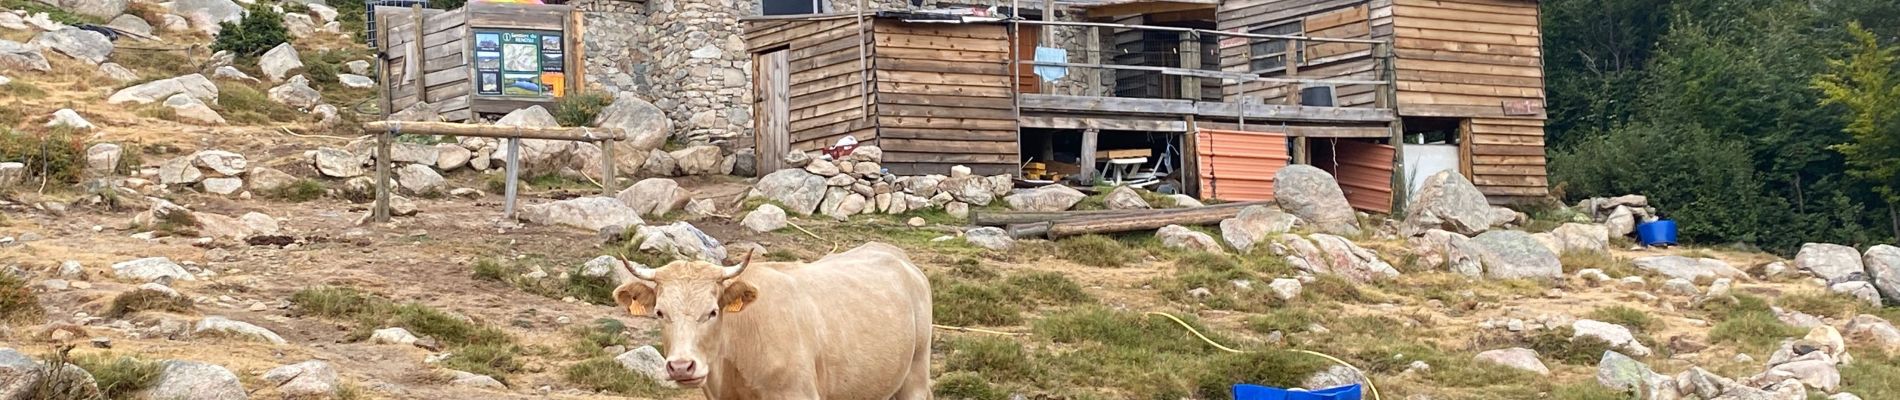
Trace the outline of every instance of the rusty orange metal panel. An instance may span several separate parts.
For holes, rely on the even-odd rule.
[[[1357,209],[1370,212],[1390,213],[1393,193],[1393,163],[1396,152],[1394,146],[1348,140],[1336,140],[1335,147],[1337,166],[1334,174],[1351,205]]]
[[[1196,131],[1197,151],[1202,199],[1217,199],[1229,201],[1246,201],[1269,200],[1273,198],[1273,176],[1288,164],[1291,158],[1288,150],[1286,133],[1201,129]]]

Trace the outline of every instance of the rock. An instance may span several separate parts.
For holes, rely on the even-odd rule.
[[[64,108],[53,113],[50,119],[44,126],[47,127],[55,127],[64,126],[75,130],[86,131],[97,129],[96,126],[91,123],[70,108]]]
[[[1172,194],[1164,197],[1172,201],[1175,207],[1180,208],[1186,208],[1201,207],[1205,206],[1203,203],[1194,197],[1182,194]]]
[[[1256,245],[1271,237],[1275,237],[1290,230],[1298,222],[1296,218],[1273,207],[1255,205],[1243,208],[1235,217],[1224,220],[1219,224],[1222,239],[1240,253],[1247,253]]]
[[[1638,258],[1633,261],[1637,268],[1673,278],[1679,278],[1693,281],[1704,277],[1715,278],[1734,278],[1745,274],[1720,260],[1707,258],[1695,259],[1679,256],[1652,256]]]
[[[171,360],[162,363],[162,368],[151,387],[134,398],[157,399],[228,400],[244,400],[248,398],[247,393],[238,377],[230,371],[217,365],[181,360]]]
[[[842,170],[833,161],[824,159],[814,159],[803,168],[808,172],[822,176],[829,177],[841,174]]]
[[[1622,237],[1627,236],[1634,232],[1636,221],[1633,213],[1628,207],[1618,206],[1612,212],[1604,221],[1605,224],[1610,233],[1618,237]]]
[[[1268,285],[1275,297],[1285,301],[1289,301],[1298,298],[1302,292],[1303,286],[1301,282],[1297,279],[1284,278],[1275,279]]]
[[[1853,318],[1845,325],[1844,332],[1846,338],[1872,343],[1889,351],[1900,350],[1900,330],[1888,321],[1877,316],[1863,314]]]
[[[1866,270],[1862,264],[1861,254],[1853,248],[1841,245],[1821,243],[1805,243],[1796,255],[1794,265],[1797,269],[1809,271],[1831,283],[1847,280],[1867,280]]]
[[[131,280],[141,282],[150,282],[165,279],[188,281],[195,280],[195,276],[166,257],[152,257],[131,260],[112,265],[115,276],[121,279]]]
[[[1828,287],[1829,291],[1850,295],[1872,306],[1877,307],[1881,306],[1881,299],[1877,289],[1872,283],[1864,281],[1847,281],[1833,284]]]
[[[995,200],[994,188],[987,179],[979,176],[968,176],[960,178],[942,179],[938,185],[938,192],[950,194],[955,200],[977,206],[986,206]],[[1006,197],[1012,209],[1023,210],[1013,198],[1042,201],[1045,203],[1025,203],[1025,206],[1052,208],[1046,211],[1058,211],[1065,210],[1086,196],[1080,192],[1062,185],[1049,185]],[[1030,193],[1037,193],[1029,197],[1019,197]],[[1073,201],[1069,200],[1073,195]],[[1052,196],[1046,198],[1041,196]]]
[[[314,107],[321,102],[321,93],[310,87],[307,81],[301,74],[280,85],[272,88],[267,92],[270,100],[293,107],[304,108]]]
[[[1608,253],[1608,247],[1609,229],[1601,225],[1570,223],[1566,223],[1551,232],[1555,237],[1560,245],[1561,253],[1577,252],[1582,253]]]
[[[112,175],[120,164],[123,156],[123,148],[117,144],[109,143],[99,143],[88,147],[86,151],[87,156],[85,175],[96,177]]]
[[[766,198],[788,207],[789,211],[802,215],[811,215],[824,199],[827,188],[824,177],[810,173],[803,169],[792,168],[773,172],[760,179],[749,196]]]
[[[675,181],[665,178],[649,178],[637,182],[617,194],[616,198],[643,216],[662,216],[672,212],[687,203],[691,195],[689,191],[680,187]]]
[[[1609,343],[1613,348],[1628,352],[1632,355],[1639,357],[1651,355],[1651,350],[1637,340],[1628,328],[1619,325],[1587,319],[1579,319],[1571,324],[1574,333],[1572,339],[1587,337],[1593,337]]]
[[[781,158],[788,168],[803,168],[809,165],[813,158],[809,154],[802,151],[793,150],[788,152]]]
[[[507,390],[506,386],[499,381],[489,376],[451,370],[451,385],[496,390]]]
[[[417,122],[440,122],[444,121],[443,117],[439,113],[436,106],[425,102],[416,102],[405,108],[389,115],[387,120],[392,121]]]
[[[50,72],[50,64],[38,47],[7,40],[0,40],[0,70]]]
[[[1420,262],[1426,265],[1441,266],[1448,271],[1473,278],[1482,277],[1484,272],[1483,263],[1480,255],[1484,252],[1474,245],[1468,237],[1444,230],[1432,229],[1407,239],[1407,244],[1416,251]]]
[[[680,259],[691,259],[695,258],[716,263],[724,262],[727,255],[724,248],[716,238],[711,237],[689,223],[682,221],[662,226],[640,226],[636,234],[642,239],[638,249],[645,251],[654,251]]]
[[[770,232],[784,228],[787,224],[785,212],[777,206],[765,203],[746,215],[741,222],[743,226],[755,232]]]
[[[436,145],[436,158],[432,165],[444,172],[451,171],[461,168],[467,165],[474,153],[460,145],[447,143],[441,143]]]
[[[1598,383],[1605,387],[1618,390],[1645,393],[1661,389],[1669,389],[1674,393],[1674,385],[1671,381],[1667,387],[1661,384],[1672,380],[1656,373],[1641,362],[1614,351],[1605,351],[1598,364],[1596,376]]]
[[[335,395],[340,387],[338,373],[327,361],[311,360],[300,363],[283,366],[269,370],[262,376],[263,380],[276,388],[278,392],[288,398],[327,398]]]
[[[677,161],[671,157],[670,153],[656,149],[647,151],[647,156],[643,158],[643,164],[640,171],[647,176],[665,177],[678,175]]]
[[[0,12],[0,29],[15,30],[25,30],[34,29],[32,26],[28,25],[24,19],[19,15],[9,12]]]
[[[1476,361],[1492,363],[1545,376],[1550,375],[1550,370],[1539,360],[1537,351],[1523,348],[1508,348],[1482,352],[1473,357]]]
[[[193,330],[194,334],[214,333],[231,335],[249,339],[259,340],[277,345],[283,345],[287,343],[282,337],[267,329],[249,323],[233,320],[218,316],[210,316],[198,322]]]
[[[1816,345],[1827,354],[1836,359],[1840,359],[1847,352],[1847,345],[1844,338],[1840,332],[1831,326],[1825,325],[1819,325],[1811,328],[1809,332],[1802,338],[1802,342]]]
[[[651,346],[643,346],[620,354],[614,358],[623,367],[654,381],[664,387],[671,388],[677,387],[670,378],[665,369],[666,359],[658,350]]]
[[[1664,282],[1664,288],[1666,292],[1684,296],[1696,296],[1701,294],[1699,289],[1692,281],[1681,278],[1673,278]]]
[[[1468,236],[1482,233],[1491,227],[1507,222],[1498,220],[1485,196],[1467,179],[1457,172],[1446,170],[1430,176],[1413,196],[1406,208],[1403,234],[1408,236],[1431,229],[1440,229]]]
[[[1127,186],[1118,186],[1107,195],[1104,200],[1108,209],[1115,210],[1148,209],[1152,207],[1132,188]]]
[[[243,175],[249,168],[248,159],[243,155],[227,151],[217,150],[203,150],[188,156],[193,167],[211,171],[217,176],[233,177]]]
[[[1827,392],[1833,392],[1839,389],[1841,382],[1841,376],[1835,361],[1831,359],[1823,359],[1819,360],[1803,360],[1790,362],[1772,366],[1763,374],[1771,376],[1784,376],[1791,377],[1810,387]]]
[[[862,195],[855,193],[851,193],[843,198],[839,203],[834,213],[828,215],[838,219],[842,220],[852,215],[863,213],[867,206],[869,200]]]
[[[1900,247],[1889,245],[1876,245],[1869,248],[1863,255],[1863,264],[1866,272],[1872,280],[1878,292],[1891,301],[1900,303]]]
[[[217,79],[247,82],[260,82],[257,78],[251,76],[232,66],[220,66],[213,71],[212,78]]]
[[[675,161],[681,175],[690,176],[717,174],[719,164],[723,158],[718,147],[706,145],[688,147],[668,153]]]
[[[244,8],[231,0],[174,0],[171,8],[174,13],[184,17],[189,21],[191,26],[204,33],[214,35],[220,31],[218,24],[222,22],[236,22],[240,20],[244,12]]]
[[[1226,254],[1225,249],[1210,235],[1178,225],[1169,225],[1156,230],[1155,237],[1160,240],[1164,247],[1174,248],[1221,254]]]
[[[305,67],[302,63],[298,52],[289,42],[278,44],[258,58],[258,68],[273,82],[283,81],[290,71]]]
[[[181,82],[174,78],[169,79],[162,79],[144,83],[121,89],[110,96],[106,102],[114,105],[127,103],[148,104],[167,99],[174,94],[189,93]]]
[[[104,17],[112,19],[106,24],[109,27],[124,31],[142,35],[151,35],[153,31],[153,27],[145,20],[137,16],[129,14],[114,14],[118,17]]]
[[[171,96],[165,100],[164,105],[170,108],[177,117],[186,121],[207,125],[222,125],[226,123],[225,119],[213,109],[198,99],[183,93],[179,93]]]
[[[354,155],[345,150],[320,146],[314,153],[313,161],[316,170],[326,176],[341,178],[351,178],[365,175],[365,169],[363,165],[365,158]]]
[[[520,143],[520,152],[519,160],[524,176],[546,173],[553,173],[570,166],[571,162],[572,150],[576,148],[576,143],[567,141],[534,139],[523,139]],[[537,127],[555,127],[560,125],[547,110],[538,105],[516,110],[509,113],[494,124],[500,126]],[[491,155],[497,165],[504,165],[509,154],[508,146],[503,146]]]
[[[1365,383],[1365,378],[1351,368],[1340,365],[1332,365],[1326,369],[1315,373],[1302,381],[1300,387],[1311,390],[1317,390]]]
[[[124,83],[136,81],[142,78],[137,73],[119,64],[111,62],[107,62],[99,65],[99,73],[117,82]]]
[[[327,5],[314,2],[304,4],[318,19],[318,22],[328,23],[337,20],[338,14],[338,10]],[[366,72],[357,72],[368,69],[367,62],[360,60],[354,60],[345,64],[353,73],[362,74]],[[364,65],[359,68],[356,63],[362,62]]]
[[[371,69],[371,63],[366,60],[352,60],[345,63],[346,68],[353,74],[363,75],[367,75],[373,72]]]
[[[34,392],[44,373],[44,365],[15,350],[7,348],[0,348],[0,398],[13,399],[28,399],[33,398]],[[0,14],[12,15],[1,12]]]
[[[270,217],[269,215],[257,212],[251,212],[240,216],[239,221],[259,235],[276,235],[280,232],[280,228],[275,218]]]
[[[1025,211],[1050,212],[1067,210],[1088,196],[1078,190],[1059,184],[1051,184],[1019,192],[1006,196],[1004,200],[1012,210]],[[959,179],[951,178],[940,184],[940,188],[952,191],[953,196],[958,196],[959,201],[964,199],[955,192],[962,189],[951,190],[963,186],[951,183]]]
[[[337,78],[342,85],[353,88],[373,88],[378,84],[371,78],[366,76],[354,74],[338,74]]]
[[[973,245],[987,249],[994,250],[1008,250],[1013,246],[1015,239],[1006,231],[1001,228],[993,227],[983,227],[969,230],[965,232],[964,237],[967,242]]]
[[[219,195],[228,196],[234,195],[242,190],[244,182],[239,178],[223,177],[217,178],[208,178],[203,180],[202,184],[206,192]]]
[[[751,148],[746,148],[735,151],[730,158],[732,166],[731,174],[737,176],[749,177],[758,176],[758,172],[756,150]]]
[[[1275,176],[1274,194],[1280,206],[1290,213],[1311,225],[1320,232],[1337,235],[1355,235],[1359,233],[1356,216],[1334,178],[1323,170],[1308,165],[1296,164],[1281,169]]]
[[[397,327],[374,330],[369,341],[378,344],[414,345],[419,339],[404,328]]]
[[[439,147],[414,143],[396,142],[391,144],[390,158],[393,163],[410,163],[434,166],[439,159]],[[374,142],[365,140],[364,147],[369,150],[372,161],[374,156]]]
[[[447,181],[430,166],[418,164],[408,164],[396,169],[397,179],[398,184],[403,188],[414,194],[424,194],[442,191]]]
[[[1472,247],[1478,251],[1478,257],[1488,278],[1499,279],[1560,278],[1564,275],[1561,264],[1556,254],[1537,242],[1531,235],[1521,231],[1505,230],[1484,232],[1471,240]]]
[[[615,198],[591,196],[525,206],[520,213],[522,218],[531,223],[549,225],[564,225],[584,229],[594,233],[608,226],[630,227],[645,223],[637,212]]]
[[[30,44],[55,51],[94,65],[102,63],[115,50],[111,40],[101,33],[82,29],[70,27],[54,31],[42,32],[32,40]]]

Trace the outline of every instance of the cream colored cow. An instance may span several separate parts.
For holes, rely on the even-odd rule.
[[[670,379],[684,387],[700,387],[710,399],[824,399],[843,400],[930,399],[931,294],[927,278],[898,247],[880,243],[871,243],[809,263],[745,262],[731,268],[698,261],[677,261],[657,269],[629,267],[623,260],[623,284],[614,291],[615,300],[633,315],[659,319]]]

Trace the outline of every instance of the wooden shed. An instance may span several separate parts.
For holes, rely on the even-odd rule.
[[[383,83],[382,108],[386,114],[407,108],[418,102],[427,102],[448,121],[470,121],[488,114],[503,114],[534,105],[552,108],[553,101],[584,87],[584,57],[580,39],[582,29],[580,15],[566,5],[541,5],[471,2],[456,10],[377,6],[375,11],[377,48],[384,49],[382,61],[378,66],[379,81]]]
[[[953,17],[885,11],[860,19],[852,13],[747,18],[744,35],[754,59],[755,129],[761,171],[780,169],[779,156],[790,150],[810,151],[832,145],[845,136],[882,147],[884,166],[896,175],[942,174],[955,165],[965,165],[982,174],[1016,173],[1018,169],[1017,124],[1008,65],[1009,50],[1006,25],[994,22],[969,22]]]

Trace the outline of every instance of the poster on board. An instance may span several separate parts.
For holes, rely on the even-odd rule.
[[[500,76],[499,72],[483,72],[478,74],[479,79],[478,88],[478,94],[485,95],[501,95],[502,91],[500,85]]]

